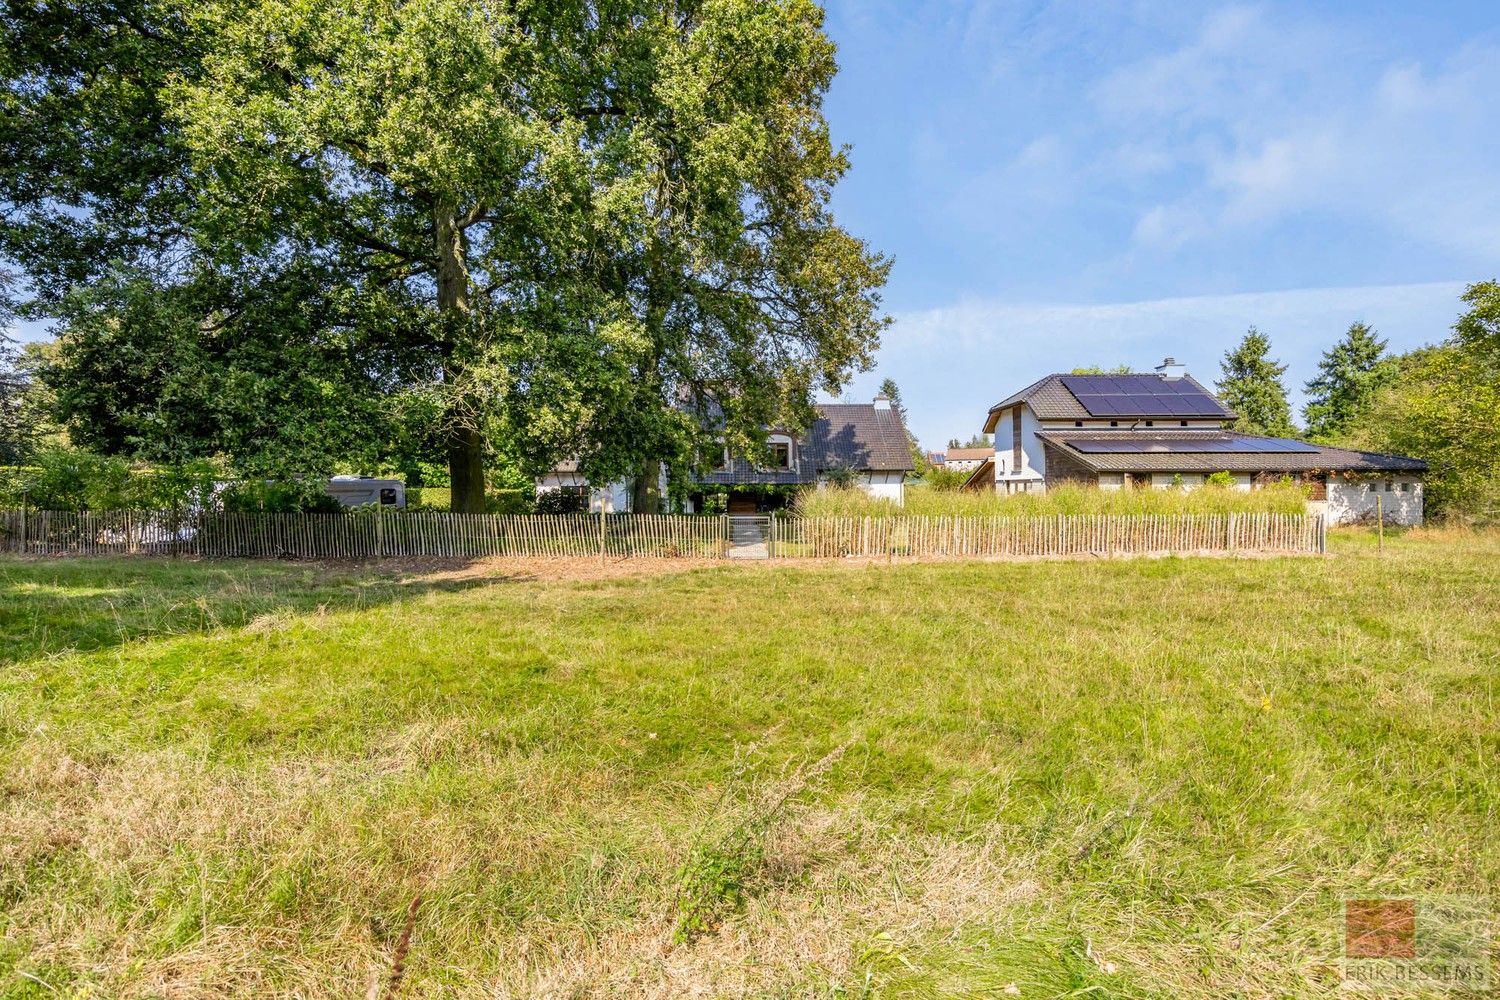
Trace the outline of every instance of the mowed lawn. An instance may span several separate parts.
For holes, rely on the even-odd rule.
[[[0,561],[0,997],[361,997],[382,994],[403,952],[399,997],[642,996],[1254,997],[1335,992],[1345,894],[1489,893],[1500,877],[1500,535],[1415,532],[1376,549],[1367,533],[1335,535],[1329,558],[659,568],[645,575],[498,564],[455,571],[160,560]]]

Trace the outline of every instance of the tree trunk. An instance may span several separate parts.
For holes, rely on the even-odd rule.
[[[484,441],[478,425],[481,417],[476,400],[466,396],[455,396],[449,400],[445,420],[448,434],[447,455],[450,475],[451,509],[456,512],[481,513],[485,510]],[[463,233],[457,221],[457,208],[450,204],[440,203],[434,207],[434,233],[437,264],[436,278],[438,311],[443,314],[467,315],[469,311],[468,290],[469,279]],[[452,343],[445,345],[445,376],[451,391],[462,375],[461,364],[453,361]]]
[[[661,463],[653,458],[642,462],[634,483],[631,509],[633,513],[646,514],[660,513],[661,505],[660,483]]]

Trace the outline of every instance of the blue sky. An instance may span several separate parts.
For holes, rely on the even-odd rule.
[[[846,397],[867,398],[885,375],[900,383],[915,432],[932,448],[978,429],[988,405],[1046,372],[1092,363],[1148,368],[1170,353],[1206,382],[1218,374],[1218,360],[1252,322],[1270,335],[1296,402],[1322,351],[1356,318],[1370,323],[1399,350],[1441,340],[1459,311],[1463,284],[1500,275],[1500,4],[1390,1],[1212,4],[1154,2],[918,2],[914,0],[828,0],[828,29],[840,47],[840,71],[825,108],[837,141],[852,145],[853,169],[834,197],[840,221],[896,260],[885,302],[894,319],[874,372],[858,377]]]

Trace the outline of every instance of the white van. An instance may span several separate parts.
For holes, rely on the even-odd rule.
[[[324,490],[348,508],[373,504],[402,508],[406,506],[405,488],[403,481],[391,479],[380,479],[364,476],[335,476],[326,483]]]

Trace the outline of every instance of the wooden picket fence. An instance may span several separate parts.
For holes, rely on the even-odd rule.
[[[0,550],[36,555],[179,554],[213,558],[357,559],[391,557],[587,556],[721,558],[729,548],[722,517],[651,515],[496,515],[366,510],[337,513],[204,513],[175,515],[171,512],[84,512],[0,511]]]
[[[460,557],[541,556],[721,559],[733,547],[728,517],[698,515],[488,515],[368,510],[323,514],[187,513],[164,511],[59,512],[0,510],[0,551],[43,556],[130,554],[187,555],[214,558],[356,559],[411,556]],[[770,558],[839,558],[1024,557],[1224,551],[1311,553],[1326,551],[1326,526],[1322,516],[1248,513],[1207,515],[1067,516],[1023,518],[957,516],[792,518],[775,515],[764,519],[765,552]]]
[[[1326,526],[1322,516],[1263,513],[1231,513],[1206,515],[1065,515],[1013,518],[999,516],[827,517],[799,519],[772,518],[770,546],[773,557],[970,557],[1024,557],[1237,551],[1311,553],[1326,552]]]

